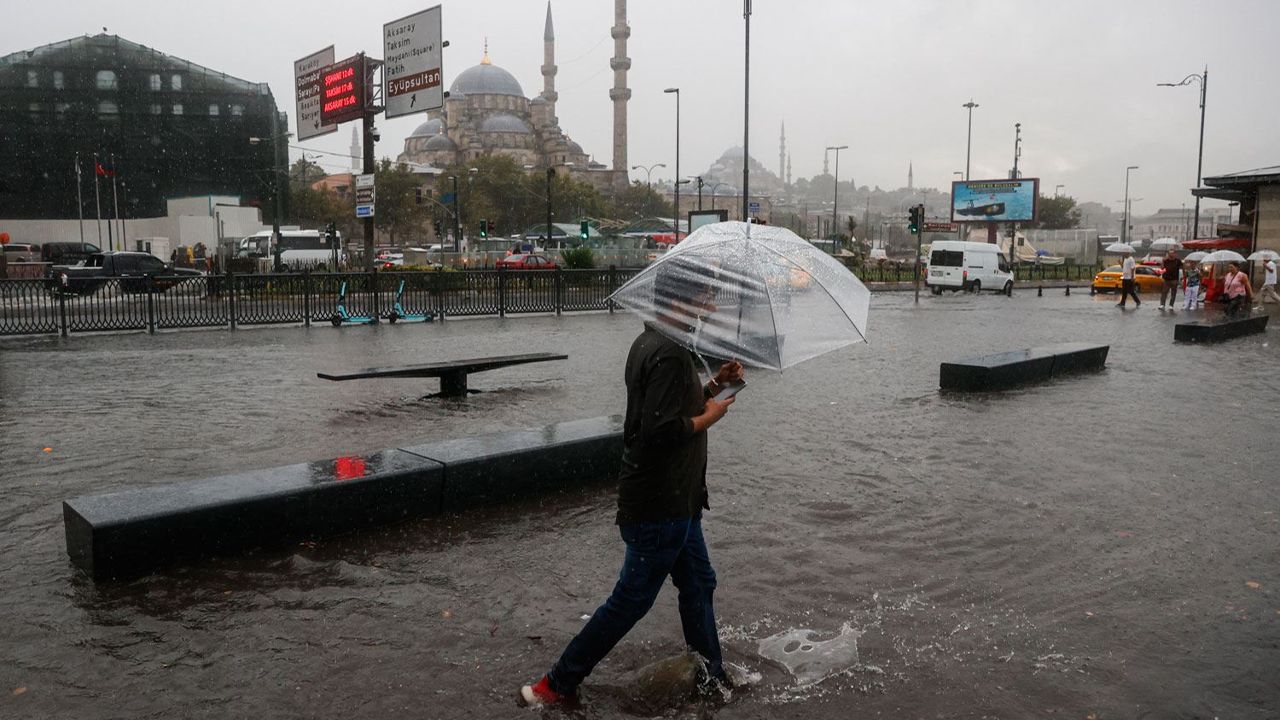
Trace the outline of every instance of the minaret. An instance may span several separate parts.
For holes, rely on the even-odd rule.
[[[555,77],[558,69],[555,63],[555,42],[550,1],[548,1],[544,33],[544,61],[541,70],[544,80],[544,88],[541,96],[546,99],[551,106],[551,117],[555,119],[555,104],[558,98],[555,88]]]
[[[631,61],[627,54],[627,40],[631,32],[626,20],[626,0],[615,0],[615,23],[611,30],[611,35],[614,40],[615,53],[609,65],[614,72],[614,85],[609,94],[614,110],[613,157],[614,180],[616,186],[628,185],[627,137],[627,102],[631,96],[631,92],[626,83]]]
[[[829,169],[829,150],[825,150],[824,155],[823,174],[824,176],[830,174]]]
[[[913,191],[913,167],[911,162],[909,162],[908,181],[907,188],[909,192]]]
[[[781,125],[780,138],[778,175],[779,179],[785,182],[786,154],[785,121],[783,121]]]
[[[792,184],[792,176],[791,157],[790,153],[787,154],[786,169],[786,176],[785,180],[788,187]]]
[[[350,152],[351,168],[353,172],[357,173],[361,172],[363,165],[363,158],[360,143],[356,126],[353,125],[352,130]]]

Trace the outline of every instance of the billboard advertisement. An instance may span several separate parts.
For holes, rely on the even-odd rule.
[[[383,73],[385,114],[387,119],[437,109],[443,106],[443,88],[441,82],[442,52],[441,7],[436,6],[386,24],[383,29],[385,62]]]
[[[952,186],[952,199],[951,222],[1032,222],[1036,216],[1039,180],[1035,178],[1021,178],[1014,180],[989,180],[953,181]]]

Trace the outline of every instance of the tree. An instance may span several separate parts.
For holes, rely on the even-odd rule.
[[[1060,229],[1069,229],[1078,227],[1080,222],[1080,212],[1076,207],[1076,201],[1068,196],[1047,197],[1040,194],[1038,199],[1037,220],[1034,228],[1055,230]]]
[[[375,226],[388,234],[391,244],[395,244],[397,234],[404,236],[422,232],[428,216],[428,207],[417,202],[417,195],[420,184],[418,177],[403,163],[395,164],[388,158],[383,158],[375,172]]]
[[[304,158],[295,162],[289,169],[289,176],[292,185],[308,186],[312,183],[324,178],[328,175],[323,168],[319,165]]]

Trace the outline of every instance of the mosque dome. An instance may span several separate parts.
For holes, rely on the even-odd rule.
[[[498,114],[485,119],[481,124],[478,131],[484,133],[495,132],[503,132],[528,134],[532,132],[526,123],[520,119],[510,114]]]
[[[525,97],[523,89],[513,75],[501,68],[488,62],[487,54],[485,60],[480,64],[466,70],[456,77],[449,91],[451,97],[469,94],[492,94]]]
[[[567,143],[567,148],[568,152],[575,154],[584,154],[583,148],[575,141],[570,140]]]
[[[440,119],[431,119],[418,126],[408,137],[427,137],[437,135],[441,132],[443,124]]]
[[[424,151],[457,151],[457,146],[455,142],[446,135],[442,134],[437,134],[429,139],[423,147]]]
[[[530,106],[537,106],[546,105],[549,103],[544,96],[540,95],[530,101]]]

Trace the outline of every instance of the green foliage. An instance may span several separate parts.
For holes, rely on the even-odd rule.
[[[1079,227],[1081,216],[1075,200],[1069,196],[1047,197],[1041,194],[1038,199],[1037,220],[1035,227],[1039,229],[1069,229]]]
[[[397,237],[416,236],[426,233],[424,226],[429,216],[427,206],[417,204],[416,192],[420,184],[418,177],[404,164],[394,164],[385,157],[375,172],[376,201],[375,208],[375,226],[388,234],[393,245]]]
[[[561,251],[561,255],[565,269],[590,269],[595,267],[595,258],[594,253],[590,247],[578,247],[565,249]]]

